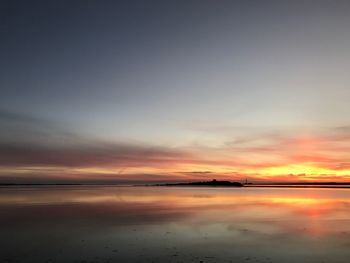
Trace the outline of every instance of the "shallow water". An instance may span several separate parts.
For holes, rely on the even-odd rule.
[[[350,189],[240,188],[143,187],[62,186],[26,187],[0,188],[0,262],[189,262],[350,262]]]

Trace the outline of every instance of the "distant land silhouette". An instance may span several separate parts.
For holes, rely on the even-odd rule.
[[[34,186],[87,186],[181,186],[193,186],[198,187],[202,186],[215,187],[263,187],[286,188],[350,188],[350,182],[248,182],[246,181],[241,183],[239,182],[224,181],[214,179],[210,181],[185,182],[157,183],[148,184],[142,183],[134,184],[120,183],[116,182],[110,183],[49,183],[14,183],[0,182],[0,187],[11,187]]]
[[[174,183],[160,184],[156,184],[152,186],[210,186],[217,187],[215,186],[228,187],[242,187],[244,186],[242,183],[238,182],[223,181],[219,181],[215,179],[211,180],[213,181],[192,182],[182,183]]]

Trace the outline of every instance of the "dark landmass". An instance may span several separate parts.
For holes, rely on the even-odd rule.
[[[238,182],[222,181],[218,181],[214,179],[215,180],[210,181],[196,182],[178,183],[159,184],[151,185],[152,186],[205,186],[218,187],[216,186],[223,187],[241,187],[245,186],[243,184]]]
[[[262,182],[258,183],[250,183],[248,184],[255,185],[350,185],[350,182]]]
[[[191,182],[175,183],[162,183],[146,184],[142,183],[135,185],[136,184],[106,183],[0,183],[0,187],[9,187],[42,186],[106,186],[168,186],[195,186],[222,187],[263,187],[286,188],[350,188],[350,182],[245,182],[245,183],[226,181],[220,181],[215,179],[210,181]]]
[[[83,185],[85,184],[75,183],[0,183],[0,186],[52,186],[50,185],[55,186],[60,185],[64,186],[75,185]]]
[[[273,182],[269,183],[265,182],[255,183],[248,182],[244,183],[237,182],[223,181],[219,181],[215,179],[211,181],[193,182],[179,183],[175,183],[153,184],[147,186],[202,186],[217,187],[215,186],[222,187],[266,187],[287,188],[350,188],[350,182]]]
[[[252,183],[246,184],[243,186],[248,187],[264,187],[285,188],[350,188],[350,183],[348,182],[343,183],[331,182],[305,182],[287,183],[283,183],[279,182],[281,183]]]

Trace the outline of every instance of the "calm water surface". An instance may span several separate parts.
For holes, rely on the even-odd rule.
[[[0,188],[0,262],[189,262],[350,262],[350,189],[292,189],[264,188],[226,188],[148,187],[50,186],[44,187]]]

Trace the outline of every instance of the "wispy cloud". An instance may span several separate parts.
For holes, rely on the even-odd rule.
[[[4,178],[10,174],[16,175],[41,176],[45,177],[45,172],[55,177],[74,178],[84,178],[84,175],[95,174],[100,178],[122,180],[134,179],[141,180],[148,180],[164,178],[166,180],[187,179],[245,177],[262,180],[286,180],[347,178],[350,170],[350,138],[347,128],[339,127],[316,132],[286,132],[276,131],[234,136],[229,140],[223,140],[219,146],[197,145],[191,145],[180,147],[173,147],[165,145],[152,145],[144,143],[102,141],[73,133],[63,128],[40,119],[28,116],[2,111],[0,115],[0,121],[3,125],[1,129],[7,131],[0,136],[0,175]]]

